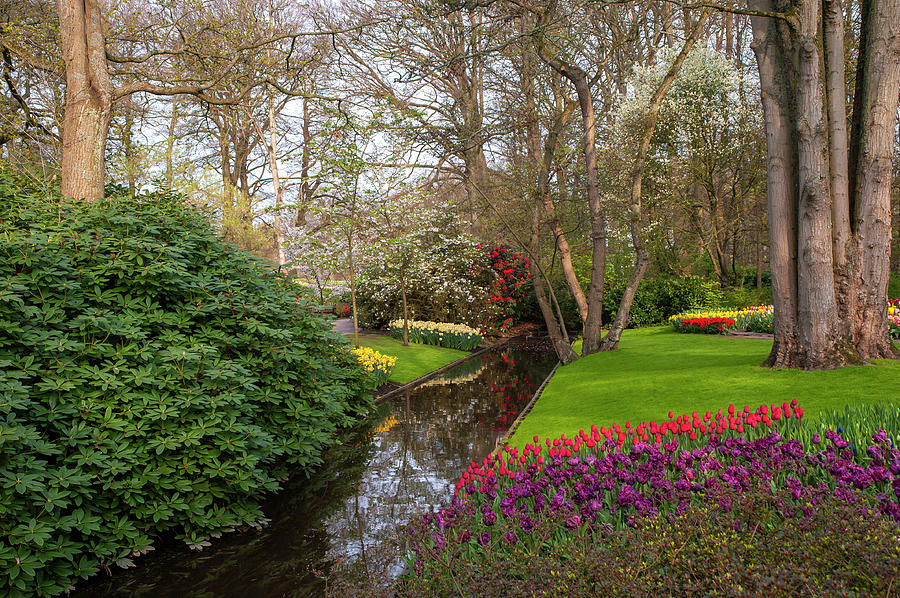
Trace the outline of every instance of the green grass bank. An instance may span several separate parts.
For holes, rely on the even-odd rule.
[[[771,350],[772,340],[733,338],[715,335],[678,334],[668,326],[625,331],[618,351],[591,355],[558,369],[530,414],[523,421],[509,444],[522,446],[536,435],[546,437],[570,436],[591,426],[665,419],[669,409],[679,413],[703,412],[723,408],[729,404],[757,406],[765,402],[778,404],[796,397],[810,418],[819,412],[853,403],[900,402],[900,361],[881,360],[872,366],[850,367],[827,371],[770,370],[759,366]]]
[[[430,345],[409,343],[409,346],[403,346],[402,342],[393,338],[381,335],[360,335],[360,344],[385,354],[397,357],[397,362],[389,379],[392,382],[403,384],[410,382],[426,374],[464,357],[470,354],[460,350]],[[352,340],[352,335],[348,335],[348,339]]]

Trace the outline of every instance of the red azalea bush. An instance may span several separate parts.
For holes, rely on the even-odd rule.
[[[676,331],[688,333],[725,334],[730,328],[734,327],[736,322],[734,318],[720,317],[700,317],[673,321],[673,325]]]
[[[496,276],[496,281],[492,287],[492,291],[489,303],[497,315],[497,327],[502,331],[506,331],[522,318],[523,310],[523,300],[531,291],[531,275],[529,271],[529,258],[505,243],[492,246],[485,246],[487,260],[490,268]]]

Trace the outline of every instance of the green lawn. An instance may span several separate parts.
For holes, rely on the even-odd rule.
[[[401,341],[382,335],[360,335],[360,344],[378,351],[383,354],[394,356],[398,358],[389,381],[404,384],[470,354],[460,350],[430,345],[409,343],[405,348]],[[347,336],[352,342],[352,334]]]
[[[873,366],[851,367],[828,371],[769,370],[758,366],[770,352],[772,341],[675,332],[669,327],[625,331],[618,351],[591,355],[558,369],[531,413],[522,422],[510,444],[522,446],[534,436],[557,437],[564,433],[570,437],[581,429],[629,420],[633,423],[665,419],[670,408],[678,414],[726,408],[728,404],[758,406],[764,402],[778,404],[796,397],[809,416],[814,417],[818,411],[854,403],[900,402],[900,362],[883,360]]]

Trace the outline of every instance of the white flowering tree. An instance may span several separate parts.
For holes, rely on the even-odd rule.
[[[746,99],[754,91],[751,84],[724,55],[706,47],[697,47],[689,54],[660,106],[659,121],[652,139],[646,178],[652,182],[648,199],[665,205],[663,212],[671,213],[670,207],[675,206],[681,217],[679,222],[672,223],[663,218],[654,219],[656,230],[647,235],[665,238],[681,224],[698,239],[720,281],[729,281],[727,253],[730,246],[733,253],[740,236],[758,226],[765,196],[763,164],[764,150],[760,109]],[[650,98],[663,74],[661,66],[637,68],[632,79],[634,92],[617,112],[616,134],[620,140],[616,147],[633,146]]]
[[[429,231],[438,232],[434,225],[446,219],[446,205],[443,209],[431,207],[432,198],[420,190],[406,188],[402,185],[392,185],[395,179],[384,186],[387,190],[400,187],[372,206],[370,231],[373,235],[369,249],[374,259],[381,259],[382,263],[380,270],[382,278],[389,283],[395,284],[400,290],[403,326],[402,341],[404,346],[408,345],[409,310],[407,292],[407,287],[410,269],[415,266],[423,244],[423,235],[427,235]]]

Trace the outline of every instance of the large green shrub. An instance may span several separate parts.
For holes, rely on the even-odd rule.
[[[128,558],[145,550],[162,532],[198,546],[211,534],[262,519],[258,498],[279,487],[278,478],[316,466],[340,429],[371,407],[362,371],[323,318],[310,312],[298,286],[217,238],[205,219],[172,197],[111,198],[93,204],[65,202],[31,193],[0,175],[0,595],[54,595],[96,570],[99,564],[127,563]]]

